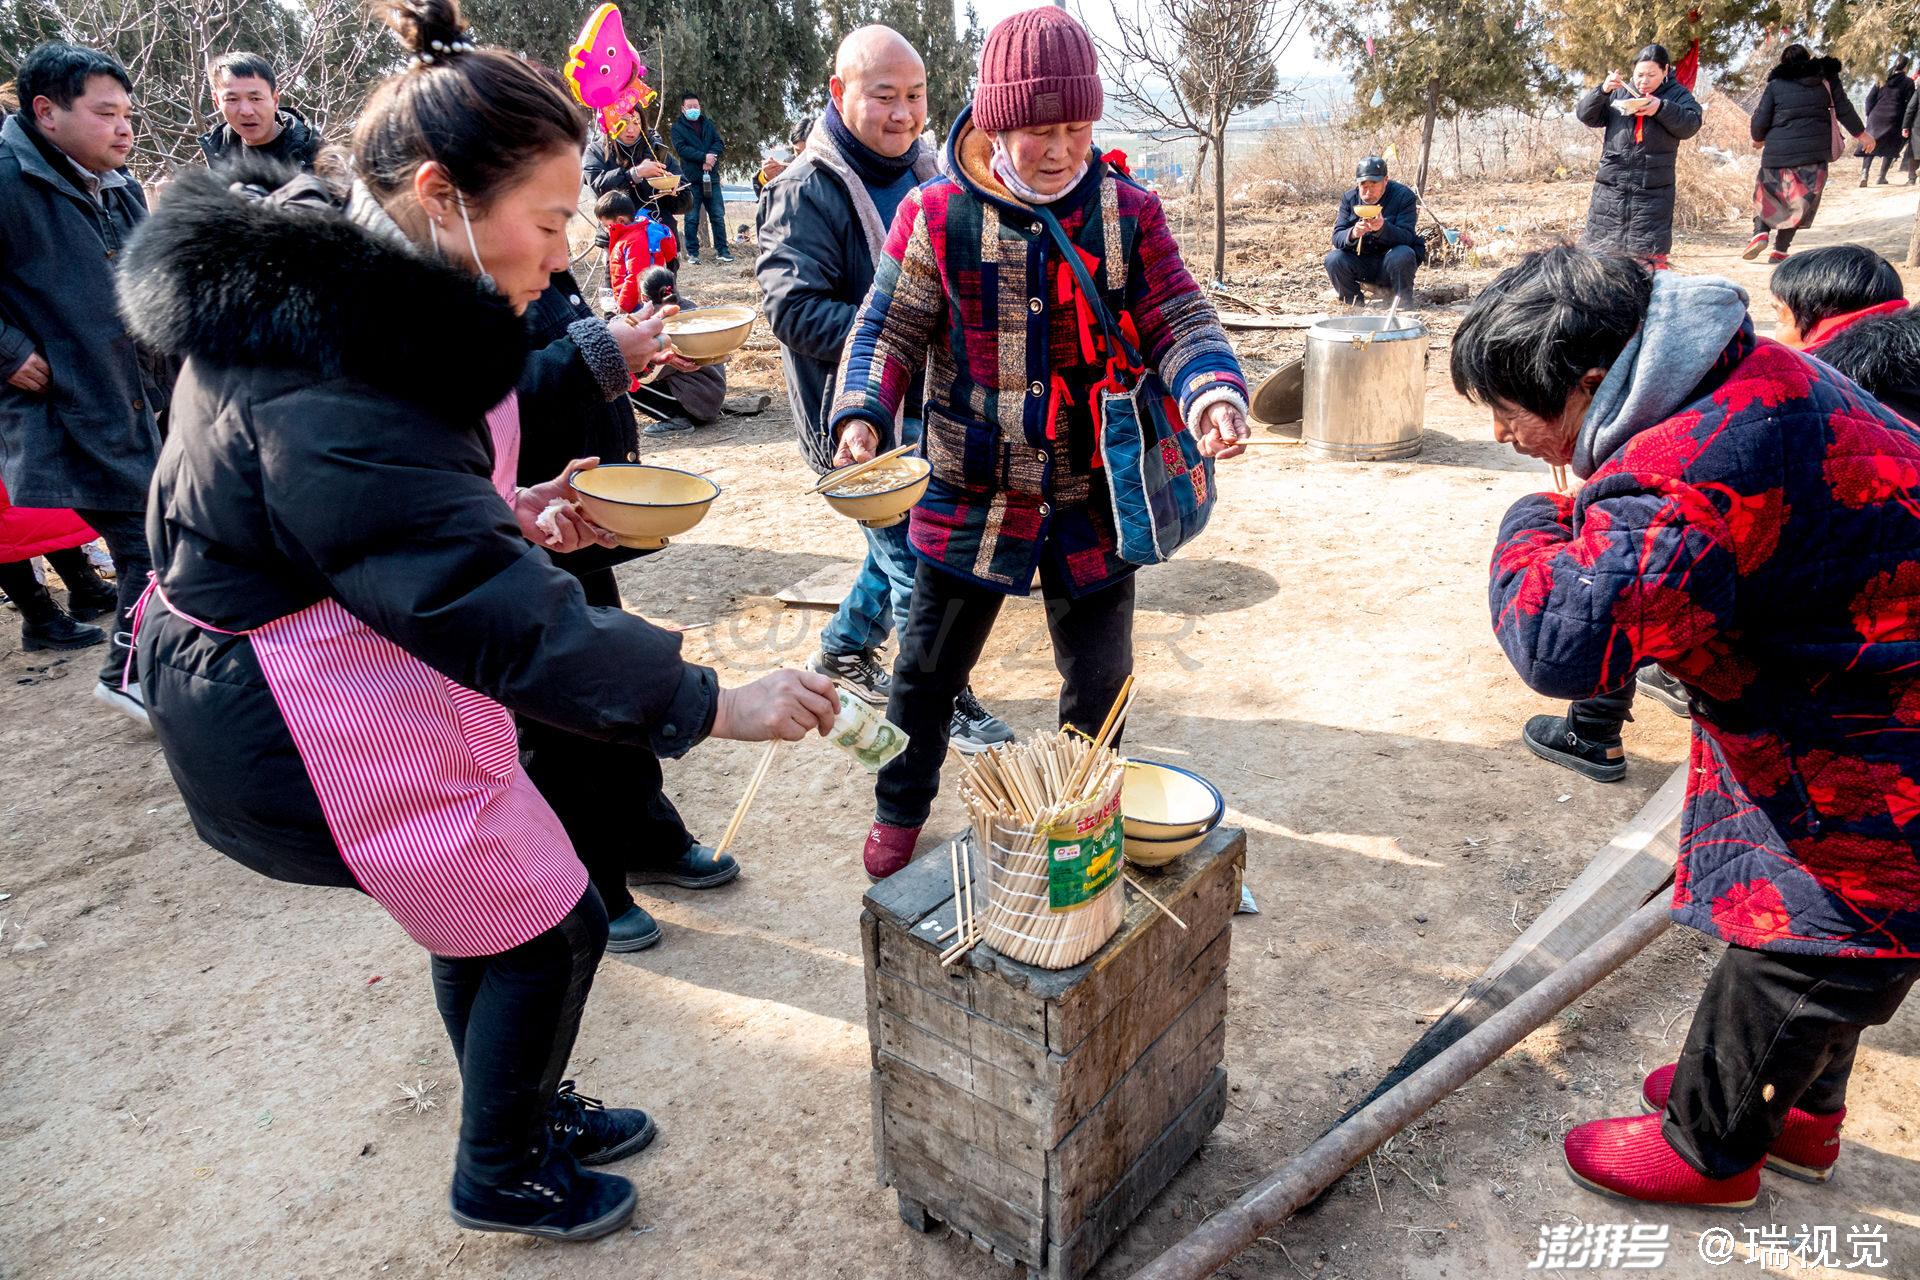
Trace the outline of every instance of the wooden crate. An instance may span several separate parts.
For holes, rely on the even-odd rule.
[[[1185,930],[1133,893],[1121,930],[1084,964],[1056,972],[1010,961],[983,944],[944,970],[937,938],[955,924],[948,848],[924,856],[867,893],[862,920],[872,1062],[873,1129],[879,1181],[897,1189],[901,1219],[921,1231],[943,1221],[1004,1261],[1051,1280],[1079,1280],[1193,1154],[1225,1112],[1226,1078],[1223,1061],[1231,919],[1239,900],[1246,837],[1223,827],[1161,874],[1131,872],[1185,922]],[[976,858],[973,880],[983,886],[985,873]]]

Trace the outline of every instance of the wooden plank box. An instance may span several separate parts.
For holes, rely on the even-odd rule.
[[[1223,1062],[1231,918],[1239,902],[1245,833],[1223,827],[1160,874],[1129,870],[1189,926],[1184,930],[1134,893],[1119,932],[1081,965],[1056,972],[1010,961],[982,943],[948,968],[938,960],[955,911],[947,846],[925,856],[867,893],[862,923],[872,1062],[873,1131],[880,1184],[896,1188],[902,1220],[920,1231],[943,1221],[1003,1261],[1050,1280],[1079,1280],[1192,1155],[1225,1112],[1226,1080]],[[985,872],[975,859],[976,895],[984,895]]]

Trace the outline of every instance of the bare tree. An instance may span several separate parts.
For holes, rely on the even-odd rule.
[[[206,69],[220,55],[241,49],[261,54],[274,64],[285,103],[300,109],[319,130],[337,137],[345,128],[372,81],[398,63],[398,51],[359,0],[103,0],[0,0],[0,28],[19,41],[20,49],[0,65],[8,74],[29,45],[54,37],[105,50],[124,63],[134,84],[137,113],[136,167],[152,176],[192,162],[198,152],[197,137],[218,122]]]
[[[1214,233],[1212,279],[1221,284],[1225,276],[1227,128],[1234,116],[1282,95],[1275,60],[1302,30],[1310,10],[1308,0],[1115,0],[1112,18],[1113,37],[1101,33],[1104,24],[1086,23],[1107,65],[1109,92],[1130,115],[1157,131],[1201,139],[1202,163],[1210,152],[1214,175]]]

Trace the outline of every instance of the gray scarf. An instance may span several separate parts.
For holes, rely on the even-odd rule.
[[[1589,478],[1635,435],[1675,414],[1711,369],[1746,320],[1748,293],[1726,279],[1655,272],[1650,305],[1642,325],[1613,363],[1584,417],[1575,442],[1572,469],[1580,478]]]

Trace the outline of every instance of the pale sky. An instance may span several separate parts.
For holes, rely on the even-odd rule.
[[[1320,75],[1342,75],[1344,70],[1335,64],[1322,61],[1316,56],[1310,32],[1303,31],[1291,47],[1284,51],[1277,64],[1282,77],[1302,77]],[[1035,0],[975,0],[974,7],[983,31],[990,30],[997,21],[1013,13],[1035,6]],[[1100,15],[1110,13],[1115,6],[1112,0],[1077,0],[1068,0],[1070,11],[1083,13],[1097,25]],[[965,12],[965,0],[956,0],[955,9],[957,17]],[[1131,6],[1140,0],[1118,0],[1119,5]]]

